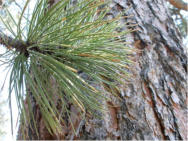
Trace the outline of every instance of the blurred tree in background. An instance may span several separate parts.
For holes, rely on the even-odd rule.
[[[175,4],[176,0],[167,0],[171,3],[170,4],[169,6],[170,12],[172,16],[175,21],[175,23],[179,29],[181,34],[184,37],[182,38],[186,38],[187,36],[187,29],[188,13],[188,4],[185,2],[181,0],[178,0],[177,1],[178,3],[176,3]],[[183,8],[183,6],[178,6],[178,4],[181,5],[181,4],[185,6]]]
[[[174,7],[170,7],[170,11],[175,21],[175,23],[179,29],[181,34],[184,38],[187,36],[187,24],[188,16],[187,15],[183,15],[180,9]]]

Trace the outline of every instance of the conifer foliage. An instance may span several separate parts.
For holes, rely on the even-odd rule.
[[[13,16],[8,12],[9,17],[16,28],[13,28],[7,23],[1,19],[7,29],[12,34],[9,38],[5,34],[1,33],[0,41],[7,49],[6,53],[1,54],[0,58],[8,60],[4,63],[10,68],[9,90],[10,100],[14,90],[17,100],[17,104],[22,121],[24,125],[34,123],[33,129],[36,128],[32,107],[33,101],[29,100],[32,96],[39,107],[46,126],[50,133],[60,132],[61,128],[61,122],[63,122],[62,114],[54,101],[54,97],[60,101],[62,110],[70,114],[67,104],[68,102],[73,104],[80,109],[80,113],[90,112],[92,113],[96,110],[103,110],[101,101],[107,97],[98,89],[92,86],[104,83],[111,87],[115,86],[116,84],[123,83],[122,80],[128,78],[128,72],[126,71],[127,65],[131,62],[128,56],[133,51],[120,40],[130,31],[119,32],[115,29],[121,28],[119,22],[121,15],[111,19],[107,18],[106,15],[109,11],[104,2],[100,0],[79,0],[74,4],[69,0],[61,0],[50,8],[49,9],[48,0],[38,0],[33,11],[31,16],[26,12],[31,1],[27,0],[18,21],[14,20]],[[90,79],[85,79],[80,76],[80,72],[82,72]],[[49,81],[54,80],[55,89]],[[26,101],[28,106],[24,106]]]

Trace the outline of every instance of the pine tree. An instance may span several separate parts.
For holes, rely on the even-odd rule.
[[[7,47],[7,54],[3,54],[3,56],[11,54],[14,57],[9,62],[13,64],[10,82],[10,91],[14,88],[19,102],[21,119],[19,134],[19,139],[121,139],[125,140],[132,139],[165,139],[173,140],[176,139],[188,139],[187,134],[187,68],[187,57],[181,41],[181,36],[176,28],[172,19],[169,14],[166,4],[163,0],[152,1],[144,0],[113,0],[110,4],[109,10],[101,0],[95,0],[89,1],[85,0],[72,4],[70,0],[60,1],[49,0],[51,1],[40,0],[36,6],[28,25],[29,25],[27,33],[23,32],[22,19],[25,19],[24,12],[29,1],[27,1],[20,18],[16,25],[17,29],[16,34],[12,32],[14,37],[9,37],[1,32],[0,39],[1,43]],[[137,25],[137,30],[131,33],[127,34],[133,27],[133,25]],[[120,12],[123,16],[129,18],[119,18]],[[129,42],[129,47],[125,47],[125,42]],[[7,23],[7,27],[11,32],[11,28]],[[130,62],[130,56],[132,60],[132,65]],[[25,95],[25,88],[27,92]]]
[[[115,29],[122,27],[117,23],[121,16],[114,18],[107,19],[106,15],[109,11],[105,3],[99,0],[80,0],[73,4],[71,0],[60,1],[53,5],[50,5],[51,1],[45,0],[38,0],[31,17],[25,15],[30,1],[27,0],[24,6],[18,21],[14,19],[11,13],[7,10],[9,17],[15,28],[1,18],[2,21],[11,34],[10,37],[0,32],[0,42],[7,48],[7,52],[0,56],[8,61],[4,64],[9,66],[10,70],[10,76],[9,95],[11,97],[13,90],[16,96],[20,119],[20,128],[23,139],[29,139],[33,133],[35,139],[41,138],[40,133],[45,131],[39,129],[40,123],[37,125],[37,118],[41,117],[43,126],[48,133],[57,135],[62,134],[62,129],[66,124],[68,119],[71,123],[71,129],[76,132],[71,118],[72,113],[70,106],[74,106],[76,112],[83,116],[87,113],[94,115],[96,110],[104,111],[102,101],[109,99],[101,90],[95,87],[103,83],[110,87],[114,87],[118,84],[123,83],[123,79],[127,78],[128,73],[125,68],[130,62],[128,55],[133,51],[128,47],[126,47],[122,41],[123,35],[128,34],[129,30],[123,32],[119,32]],[[112,95],[117,95],[113,91]],[[36,109],[40,110],[36,114]],[[85,76],[89,79],[84,79]],[[11,98],[10,99],[11,106]]]

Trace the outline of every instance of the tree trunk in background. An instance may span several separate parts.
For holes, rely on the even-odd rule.
[[[73,105],[70,109],[75,112],[71,115],[76,131],[77,135],[69,128],[64,128],[61,135],[50,135],[42,125],[42,119],[36,116],[38,122],[39,128],[40,139],[80,139],[84,140],[88,139],[92,140],[107,139],[113,139],[130,140],[134,139],[145,140],[152,140],[156,139],[165,140],[167,139],[174,140],[188,139],[188,116],[187,118],[188,111],[187,104],[188,106],[187,88],[186,90],[187,82],[187,59],[184,48],[182,46],[181,38],[168,11],[165,0],[113,0],[113,4],[109,4],[112,8],[110,15],[115,17],[120,12],[131,7],[125,15],[133,15],[132,17],[122,20],[122,24],[124,24],[128,21],[135,24],[138,24],[138,31],[134,32],[127,37],[126,41],[131,43],[131,46],[140,50],[134,54],[135,64],[133,64],[131,70],[134,74],[130,83],[125,86],[120,86],[120,93],[122,100],[112,97],[112,102],[105,102],[109,112],[103,115],[105,118],[96,118],[86,115],[86,120],[83,120],[75,113],[76,111]],[[31,133],[31,139],[36,139]],[[38,109],[35,109],[36,114]]]

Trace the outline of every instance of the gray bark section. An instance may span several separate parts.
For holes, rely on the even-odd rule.
[[[188,102],[187,93],[187,76],[186,78],[187,70],[187,57],[181,42],[181,38],[178,31],[176,29],[172,19],[169,15],[166,4],[166,1],[162,0],[114,0],[113,4],[111,4],[112,10],[111,16],[115,16],[119,13],[131,6],[126,15],[133,15],[133,17],[121,21],[124,25],[127,20],[132,23],[138,24],[138,30],[130,35],[126,40],[132,43],[132,47],[139,50],[134,57],[136,62],[132,67],[133,77],[132,82],[127,85],[127,89],[125,86],[121,87],[121,96],[123,100],[119,101],[113,98],[113,102],[109,105],[119,107],[117,108],[109,108],[109,112],[104,116],[104,120],[93,118],[86,118],[87,124],[84,124],[80,129],[80,133],[77,137],[77,139],[136,139],[144,140],[149,139],[151,140],[156,139],[168,139],[172,140],[177,139],[188,139],[187,135],[188,131],[187,126],[188,121],[187,114],[187,106]]]

